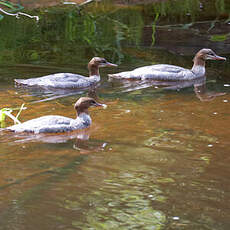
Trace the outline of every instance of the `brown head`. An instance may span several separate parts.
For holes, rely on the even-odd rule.
[[[226,60],[226,58],[224,57],[219,56],[215,54],[215,52],[210,49],[204,48],[205,49],[201,49],[195,56],[193,60],[194,62],[194,64],[199,65],[205,65],[205,61],[208,60]]]
[[[88,67],[90,75],[91,76],[95,75],[99,76],[99,68],[102,67],[117,67],[117,65],[109,62],[106,59],[98,57],[94,57],[94,59],[93,57],[89,63],[88,62]]]
[[[88,108],[91,107],[95,107],[99,106],[106,107],[106,105],[105,104],[101,104],[97,102],[92,98],[88,97],[81,97],[81,98],[76,101],[78,102],[76,102],[74,107],[77,112],[78,115],[83,112],[88,114]]]

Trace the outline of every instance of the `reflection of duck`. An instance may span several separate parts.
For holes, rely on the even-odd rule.
[[[91,59],[91,60],[88,64],[89,73],[89,77],[85,77],[81,75],[77,74],[69,73],[58,73],[45,76],[36,78],[26,79],[15,79],[16,84],[21,85],[32,86],[43,87],[60,88],[64,89],[71,88],[82,88],[89,87],[93,85],[94,85],[100,81],[99,67],[101,67],[118,66],[105,60],[104,58],[95,57]]]
[[[216,97],[225,95],[225,93],[221,92],[207,91],[206,84],[206,77],[202,77],[200,78],[188,81],[168,82],[170,85],[166,87],[164,87],[164,89],[171,90],[180,90],[189,87],[194,86],[194,91],[197,97],[200,101],[210,101],[216,98]]]
[[[200,100],[201,101],[209,101],[213,100],[218,96],[222,96],[226,94],[227,93],[221,92],[213,92],[211,91],[207,92],[206,89],[206,84],[198,85],[200,84],[194,84],[194,91],[196,95]]]
[[[205,61],[208,60],[226,60],[226,58],[218,56],[210,49],[201,49],[195,56],[193,60],[194,64],[191,70],[187,69],[177,66],[164,64],[160,64],[142,67],[135,69],[132,71],[123,72],[114,74],[111,74],[108,76],[114,78],[119,79],[128,79],[145,80],[145,79],[179,81],[188,80],[192,80],[197,78],[202,77],[205,75]]]
[[[86,128],[90,126],[92,122],[90,117],[88,113],[88,108],[92,106],[105,106],[105,105],[97,103],[94,99],[87,97],[81,97],[76,103],[74,107],[76,110],[78,115],[76,119],[56,115],[56,116],[52,115],[44,116],[27,121],[21,124],[14,125],[7,128],[6,129],[11,131],[18,132],[23,132],[44,133],[54,133],[71,131]]]
[[[4,135],[4,142],[11,142],[15,144],[20,143],[37,142],[49,144],[60,144],[67,143],[71,146],[70,147],[76,150],[81,154],[89,154],[104,150],[107,145],[107,143],[102,140],[89,140],[92,129],[91,128],[87,128],[85,129],[77,130],[72,132],[58,133],[47,133],[31,134],[29,135],[25,133],[18,133],[14,135],[7,135],[9,136]],[[0,134],[1,136],[1,131]]]

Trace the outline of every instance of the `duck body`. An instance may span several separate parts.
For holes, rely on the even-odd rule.
[[[66,89],[70,88],[74,89],[79,88],[86,88],[96,84],[100,82],[100,79],[99,68],[102,67],[118,66],[107,61],[103,58],[97,57],[95,57],[91,59],[91,60],[88,64],[89,73],[89,77],[85,77],[81,75],[77,74],[69,73],[60,73],[52,74],[45,76],[27,79],[15,79],[16,84],[19,85],[27,86],[32,87],[53,88],[57,88]]]
[[[181,67],[173,65],[163,64],[159,64],[148,66],[140,67],[133,70],[114,74],[110,74],[109,77],[117,79],[143,80],[150,79],[155,80],[178,81],[182,81],[193,80],[205,76],[205,61],[210,59],[211,60],[226,60],[226,58],[218,56],[210,49],[201,49],[195,56],[193,60],[194,62],[192,69],[188,69]]]
[[[147,80],[151,79],[156,80],[164,80],[169,81],[176,80],[174,81],[181,80],[192,80],[205,75],[205,68],[201,67],[197,68],[197,72],[194,73],[192,70],[187,69],[177,66],[173,65],[161,64],[156,64],[158,65],[154,65],[137,68],[132,71],[121,72],[121,73],[109,75],[110,77],[119,79],[142,80]]]
[[[53,74],[41,77],[34,78],[28,79],[14,79],[17,84],[29,86],[30,87],[35,86],[39,87],[56,88],[66,89],[67,88],[86,88],[97,84],[100,80],[100,76],[95,75],[89,77],[85,77],[81,75],[70,73],[55,73],[57,74]]]
[[[86,97],[82,97],[77,101],[75,105],[75,109],[77,110],[78,115],[76,119],[74,119],[62,116],[56,115],[50,115],[44,116],[27,121],[23,123],[11,126],[5,129],[10,131],[17,132],[21,132],[34,133],[36,134],[41,133],[54,133],[67,132],[86,128],[90,126],[92,122],[91,118],[88,113],[88,108],[92,106],[105,106],[102,104],[97,103],[94,99]]]
[[[33,119],[20,124],[14,125],[6,129],[16,132],[20,132],[39,133],[54,133],[67,132],[75,130],[82,129],[86,128],[90,126],[92,122],[90,116],[87,114],[84,114],[84,113],[80,115],[75,119],[70,118],[62,116],[54,115],[43,116],[38,118]]]

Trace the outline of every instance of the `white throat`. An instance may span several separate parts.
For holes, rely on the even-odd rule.
[[[197,77],[201,77],[205,75],[205,67],[200,65],[195,65],[194,67],[193,65],[192,71]]]
[[[77,116],[76,121],[76,122],[86,127],[90,126],[92,122],[91,117],[90,118],[89,114],[85,113],[81,113]]]

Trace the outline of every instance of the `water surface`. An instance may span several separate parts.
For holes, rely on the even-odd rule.
[[[230,225],[229,202],[229,165],[230,161],[229,154],[229,100],[230,85],[229,76],[230,41],[229,34],[229,1],[201,1],[202,5],[197,1],[174,1],[175,7],[171,6],[171,1],[155,4],[114,7],[111,1],[90,5],[79,14],[73,6],[37,9],[29,13],[40,16],[40,23],[27,19],[18,20],[5,16],[0,25],[1,30],[0,107],[17,107],[26,102],[27,110],[22,112],[20,120],[24,121],[43,115],[54,114],[76,117],[73,105],[79,96],[90,94],[87,90],[66,92],[48,90],[15,88],[13,78],[28,78],[58,72],[74,72],[87,75],[87,62],[94,56],[102,56],[112,62],[119,64],[117,69],[101,69],[102,81],[96,92],[98,100],[107,104],[107,109],[94,108],[90,110],[93,121],[92,127],[81,132],[53,135],[0,134],[0,211],[1,229],[7,230],[18,229],[126,229],[177,229],[228,230]],[[202,47],[210,47],[218,54],[229,58],[226,62],[207,62],[207,79],[182,85],[165,85],[146,82],[108,82],[108,73],[130,70],[138,66],[160,63],[168,63],[190,68],[194,54]],[[5,125],[11,125],[12,121],[8,118]]]

